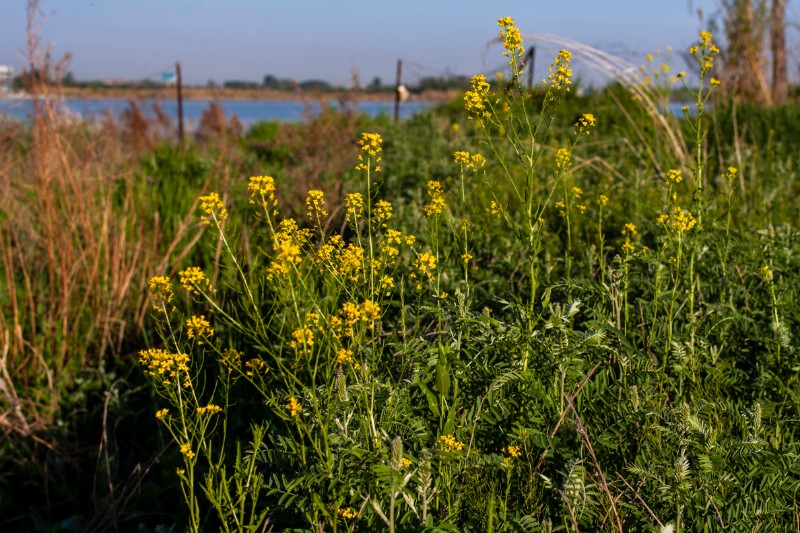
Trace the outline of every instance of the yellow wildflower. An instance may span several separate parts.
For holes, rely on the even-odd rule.
[[[287,344],[292,348],[297,349],[310,349],[314,344],[314,335],[312,330],[304,326],[295,330],[292,334],[293,341],[291,341]]]
[[[169,409],[165,408],[164,409],[158,410],[155,415],[156,419],[160,420],[164,420],[164,418],[168,416],[169,412]]]
[[[164,276],[155,276],[150,279],[148,284],[151,294],[151,303],[154,310],[162,312],[165,312],[166,304],[171,302],[173,297],[173,291],[170,279]]]
[[[291,417],[295,417],[299,415],[302,409],[300,402],[298,401],[296,397],[291,397],[285,407],[288,410]]]
[[[186,443],[181,445],[180,449],[180,453],[187,457],[187,458],[191,460],[192,459],[197,455],[192,451],[190,443]]]
[[[486,104],[490,86],[484,75],[477,75],[472,77],[471,82],[471,90],[466,92],[464,96],[465,109],[467,112],[468,118],[472,119],[489,118],[490,114]]]
[[[190,267],[178,273],[181,285],[184,289],[198,296],[202,292],[213,293],[210,281],[199,267]]]
[[[152,348],[138,352],[140,356],[139,363],[147,369],[147,373],[151,376],[159,376],[163,379],[166,378],[165,384],[168,384],[168,378],[178,378],[181,373],[188,373],[189,355],[181,353],[177,354],[168,352],[162,349]]]
[[[558,54],[554,62],[549,66],[548,70],[550,74],[548,78],[553,89],[560,90],[564,89],[568,93],[570,89],[569,87],[572,83],[572,71],[569,65],[572,57],[571,53],[565,50],[561,50]]]
[[[608,204],[609,198],[605,195],[602,194],[598,196],[597,203],[602,207],[603,207]]]
[[[436,258],[428,252],[421,252],[414,262],[413,267],[421,274],[425,276],[431,281],[433,278],[433,272],[437,266]]]
[[[220,359],[220,363],[224,365],[230,371],[236,368],[240,368],[241,362],[242,353],[233,348],[227,348],[222,354]]]
[[[249,377],[253,377],[257,374],[262,375],[268,373],[269,369],[266,364],[263,360],[254,358],[247,361],[245,365],[247,368],[246,375]]]
[[[355,362],[352,350],[346,349],[341,347],[337,352],[337,358],[336,362],[339,364],[352,364]]]
[[[369,171],[368,164],[364,162],[365,156],[368,160],[368,162],[380,163],[383,159],[378,155],[382,150],[382,139],[379,133],[368,133],[364,132],[358,143],[361,148],[361,152],[358,156],[359,163],[355,168],[360,171]],[[379,166],[374,168],[375,172],[380,172],[380,168]]]
[[[325,220],[329,214],[324,208],[325,200],[323,191],[319,190],[310,190],[307,194],[305,202],[306,203],[307,215],[310,220],[315,222]]]
[[[568,171],[570,168],[572,163],[571,160],[571,154],[568,148],[559,148],[556,152],[555,158],[556,164],[557,169],[564,171]]]
[[[773,278],[773,274],[771,269],[769,265],[768,264],[764,264],[759,270],[760,273],[762,277],[765,281],[771,281]]]
[[[465,151],[457,151],[453,153],[455,163],[459,165],[470,165],[470,156],[469,152]]]
[[[622,252],[627,255],[631,254],[635,251],[635,247],[631,242],[629,237],[626,237],[626,239],[621,248]]]
[[[407,468],[412,465],[412,461],[411,460],[404,457],[401,460],[401,465],[403,468]]]
[[[525,53],[522,45],[523,41],[519,31],[511,17],[505,17],[498,20],[498,24],[502,30],[498,33],[506,50],[502,54],[509,58],[509,65],[516,66],[516,61]]]
[[[673,169],[668,170],[666,178],[668,183],[675,184],[682,182],[682,172],[679,170]]]
[[[358,517],[357,511],[350,507],[346,507],[348,508],[340,509],[336,512],[343,518],[347,520],[351,520]]]
[[[622,231],[621,232],[623,236],[630,235],[637,235],[638,233],[636,226],[632,223],[626,223],[623,227]]]
[[[464,446],[462,442],[456,440],[453,435],[443,435],[439,437],[439,442],[449,451],[459,451],[463,450]]]
[[[350,193],[345,196],[345,203],[348,213],[352,213],[355,218],[358,218],[361,214],[363,210],[364,204],[363,196],[359,193]]]
[[[364,248],[351,243],[344,249],[339,257],[339,264],[336,273],[340,275],[348,278],[352,281],[357,281],[364,265]]]
[[[250,197],[249,204],[258,204],[268,209],[277,206],[277,200],[275,194],[275,185],[273,176],[254,176],[249,178],[248,189],[250,192]]]
[[[657,221],[662,224],[664,224],[676,230],[680,233],[684,233],[690,231],[696,224],[696,220],[692,214],[687,210],[682,209],[678,206],[674,206],[672,212],[669,214],[663,214],[658,217]]]
[[[204,407],[197,407],[197,415],[212,415],[221,412],[223,409],[219,406],[214,404],[210,404]]]
[[[206,318],[202,316],[193,316],[186,322],[187,328],[187,335],[189,339],[207,337],[212,337],[214,334],[214,329],[210,327],[210,324]],[[198,344],[202,344],[202,340],[201,342]]]
[[[721,84],[720,80],[719,80],[715,78],[711,78],[710,81],[710,85],[713,87],[719,87]]]
[[[213,192],[208,195],[199,197],[200,205],[200,209],[206,214],[203,218],[204,223],[211,225],[214,220],[219,223],[227,219],[228,213],[218,193]]]
[[[383,200],[379,200],[375,205],[373,211],[373,219],[376,223],[381,224],[382,227],[386,227],[386,223],[392,216],[393,212],[393,208],[391,204],[387,201]]]
[[[429,203],[422,207],[427,217],[441,215],[447,207],[441,182],[436,180],[432,180],[427,182]]]
[[[576,123],[575,125],[578,129],[578,133],[584,133],[588,135],[590,134],[590,129],[596,125],[596,120],[594,115],[588,113],[582,115]]]
[[[381,319],[381,310],[380,305],[371,300],[367,299],[362,302],[361,307],[362,319],[365,321],[375,321]]]

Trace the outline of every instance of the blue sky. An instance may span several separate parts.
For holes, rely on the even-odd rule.
[[[41,10],[45,18],[41,41],[50,44],[57,58],[69,51],[74,56],[70,67],[78,79],[141,78],[156,77],[177,60],[181,60],[186,81],[194,84],[235,79],[261,81],[266,74],[300,80],[319,78],[343,85],[349,84],[351,68],[357,67],[364,85],[378,75],[386,83],[393,83],[396,59],[404,59],[407,82],[423,76],[491,72],[503,63],[499,46],[486,50],[486,46],[497,34],[496,18],[512,16],[523,33],[554,33],[615,53],[639,64],[646,53],[669,45],[679,51],[695,40],[700,26],[696,12],[699,7],[712,14],[716,0],[519,0],[507,1],[439,0],[392,2],[297,0],[279,2],[267,0],[43,0]],[[0,64],[22,65],[25,42],[25,0],[3,0],[0,10]],[[543,70],[555,54],[542,49],[536,60]]]

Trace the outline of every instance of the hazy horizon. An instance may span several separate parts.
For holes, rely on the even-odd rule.
[[[349,86],[353,67],[359,70],[361,85],[367,85],[377,76],[385,84],[394,83],[396,59],[404,59],[404,80],[411,84],[423,77],[490,72],[504,64],[498,48],[486,49],[497,34],[496,18],[512,15],[523,34],[548,33],[579,41],[618,55],[638,65],[647,53],[672,46],[676,65],[680,65],[679,52],[692,44],[701,26],[696,13],[699,7],[709,17],[717,3],[710,0],[698,1],[652,0],[647,2],[578,0],[533,3],[513,0],[500,7],[476,1],[407,2],[402,5],[353,2],[338,4],[316,0],[286,3],[237,0],[173,0],[169,2],[109,0],[45,0],[40,7],[45,19],[41,32],[41,43],[50,44],[55,58],[72,53],[70,70],[78,80],[100,79],[155,80],[181,60],[185,82],[194,85],[239,80],[260,83],[266,75],[297,80],[321,79],[338,86]],[[19,0],[0,17],[0,63],[17,67],[25,64],[25,1]],[[544,48],[537,56],[537,76],[552,59],[553,53]],[[797,5],[791,3],[788,18],[796,19]],[[790,58],[790,69],[796,71],[796,59]]]

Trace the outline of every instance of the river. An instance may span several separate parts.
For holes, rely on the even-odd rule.
[[[260,121],[273,121],[294,122],[303,120],[309,113],[319,113],[320,105],[317,101],[305,103],[297,99],[274,100],[246,100],[230,99],[220,101],[224,114],[229,118],[236,116],[246,129]],[[66,98],[57,107],[69,115],[85,119],[100,118],[106,113],[110,113],[117,118],[129,105],[129,100],[120,98],[108,98],[88,99]],[[31,113],[32,101],[28,99],[0,99],[0,115],[5,115],[18,120],[27,120]],[[192,129],[198,122],[202,113],[213,100],[184,100],[184,115],[188,129]],[[356,110],[373,117],[383,114],[392,116],[394,103],[390,101],[360,101],[355,103]],[[146,113],[152,115],[152,106],[155,102],[172,120],[177,120],[177,105],[175,100],[151,100],[139,101],[141,109]],[[400,104],[399,114],[400,118],[407,118],[422,110],[436,106],[437,102],[419,101],[409,101]],[[339,108],[340,104],[335,101],[330,101],[326,104],[334,108]]]

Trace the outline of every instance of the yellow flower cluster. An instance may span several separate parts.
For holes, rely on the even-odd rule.
[[[314,346],[314,335],[312,330],[305,326],[298,328],[292,333],[293,340],[288,343],[290,347],[297,350],[300,349],[307,350]]]
[[[186,443],[181,445],[180,449],[180,453],[187,457],[188,459],[192,459],[197,455],[192,451],[190,443]]]
[[[464,448],[464,444],[461,442],[456,440],[453,435],[443,435],[439,437],[439,442],[449,451],[460,451]]]
[[[441,215],[447,207],[443,191],[443,187],[440,181],[434,180],[427,181],[429,203],[424,206],[423,209],[427,217]]]
[[[214,329],[210,327],[210,324],[206,318],[202,316],[193,316],[186,322],[187,330],[187,336],[189,339],[206,337],[212,337],[214,334]],[[202,342],[198,343],[202,345]]]
[[[471,78],[471,90],[466,92],[464,96],[465,109],[469,118],[474,119],[489,118],[490,114],[486,104],[490,86],[484,75],[476,75]]]
[[[170,279],[165,276],[154,276],[149,280],[148,284],[151,295],[151,301],[153,309],[160,312],[165,312],[166,305],[172,301],[173,295],[173,291]]]
[[[162,349],[151,348],[146,350],[140,351],[139,363],[147,369],[148,376],[159,376],[163,381],[163,385],[168,385],[172,382],[169,380],[179,378],[181,373],[189,373],[189,355],[182,353],[176,354],[168,352]],[[188,375],[184,375],[184,386],[188,385],[187,384]]]
[[[565,148],[560,148],[556,151],[555,160],[557,169],[565,172],[569,170],[572,164],[571,153],[569,149]]]
[[[621,230],[621,234],[625,237],[625,241],[621,247],[622,252],[626,255],[628,255],[634,252],[636,248],[631,242],[631,237],[637,235],[638,233],[636,226],[632,223],[626,223]]]
[[[301,248],[310,238],[312,233],[307,229],[299,229],[294,219],[285,219],[280,222],[278,230],[273,238],[273,249],[277,255],[267,270],[267,278],[270,280],[288,275],[294,268],[302,262],[301,252]]]
[[[197,415],[212,415],[221,412],[222,408],[220,406],[213,404],[208,405],[202,408],[202,406],[197,408]]]
[[[336,362],[339,364],[351,364],[355,363],[355,361],[352,350],[344,348],[340,348],[337,352],[337,357]]]
[[[699,40],[696,46],[692,46],[688,52],[699,59],[701,64],[701,76],[713,68],[714,57],[721,52],[712,42],[712,34],[707,31],[701,31],[699,35]],[[717,86],[721,83],[717,80],[711,79],[712,86]]]
[[[363,196],[359,193],[350,193],[345,196],[345,205],[349,214],[351,212],[356,219],[361,216],[364,207],[364,203]]]
[[[336,336],[343,335],[349,337],[353,337],[355,326],[360,323],[367,323],[369,329],[373,329],[373,323],[381,318],[381,309],[379,304],[374,302],[370,299],[366,299],[360,304],[349,302],[344,303],[337,316],[331,317],[329,323]]]
[[[600,207],[603,207],[608,204],[609,198],[605,195],[602,194],[598,196],[597,201],[597,202]]]
[[[164,420],[169,414],[169,409],[167,408],[163,408],[165,409],[158,410],[155,415],[156,419],[160,420]]]
[[[670,169],[667,173],[666,179],[668,184],[677,184],[681,182],[683,178],[682,177],[682,171],[675,169]]]
[[[414,269],[419,272],[422,276],[427,277],[428,281],[433,281],[433,272],[437,266],[436,258],[431,254],[427,252],[422,252],[417,257],[413,265]],[[409,276],[410,278],[415,279],[418,275],[413,271]]]
[[[347,247],[343,249],[338,259],[338,265],[335,271],[336,273],[353,281],[357,281],[364,267],[364,262],[365,250],[361,247],[351,243]]]
[[[349,507],[343,509],[339,509],[338,512],[339,516],[348,520],[352,519],[357,518],[358,514],[357,513],[353,508]]]
[[[212,293],[212,286],[210,281],[199,267],[193,266],[179,272],[179,278],[181,286],[186,290],[196,295],[200,295],[201,292],[208,293]]]
[[[592,114],[586,113],[581,116],[575,125],[579,134],[584,134],[589,135],[591,130],[596,124],[596,117]]]
[[[466,151],[457,151],[453,153],[455,163],[465,168],[478,169],[484,167],[486,160],[481,154],[471,154]]]
[[[300,402],[298,401],[296,397],[291,397],[285,407],[288,410],[291,417],[295,417],[299,415],[302,409]]]
[[[411,466],[412,465],[412,461],[410,459],[403,457],[401,460],[401,464],[402,468],[407,468]]]
[[[383,160],[378,154],[382,151],[382,139],[379,133],[368,133],[364,132],[358,143],[361,148],[361,152],[358,156],[359,162],[355,168],[360,171],[369,171],[368,162],[379,163]],[[382,167],[376,166],[374,169],[375,172],[380,172]],[[365,157],[370,160],[365,164]]]
[[[519,30],[511,17],[505,17],[498,20],[498,24],[501,29],[499,36],[506,51],[502,52],[504,56],[509,57],[509,65],[515,66],[516,60],[524,54],[524,50],[522,46],[523,41]]]
[[[203,222],[210,225],[215,219],[218,224],[227,219],[228,213],[218,193],[213,192],[208,195],[199,197],[201,211],[206,214],[203,217]]]
[[[327,218],[328,214],[324,207],[325,201],[324,196],[324,192],[320,190],[309,190],[305,200],[307,212],[307,215],[310,220],[315,222],[324,220]]]
[[[773,273],[769,265],[768,264],[764,264],[759,270],[759,272],[764,280],[767,281],[771,281],[773,278]]]
[[[502,213],[502,208],[500,204],[496,201],[492,200],[489,207],[486,210],[487,214],[492,216],[499,217]]]
[[[520,446],[516,445],[512,445],[507,447],[502,450],[506,455],[504,458],[504,462],[507,467],[511,466],[515,460],[519,459],[522,455]]]
[[[382,225],[380,226],[386,228],[386,223],[392,216],[393,212],[393,208],[391,204],[387,201],[383,200],[379,200],[375,205],[373,209],[373,221],[377,224]]]
[[[560,50],[554,62],[549,66],[548,70],[550,74],[548,78],[551,87],[557,90],[564,89],[567,93],[571,89],[568,87],[572,84],[571,80],[573,73],[569,66],[573,55],[568,50]]]
[[[249,204],[258,204],[267,209],[277,206],[277,200],[275,194],[276,190],[273,176],[254,176],[249,178],[248,189],[250,192]]]
[[[266,364],[263,360],[254,358],[247,361],[245,366],[249,369],[245,372],[248,377],[254,377],[254,375],[263,375],[269,372],[269,369]]]
[[[241,366],[241,360],[243,353],[233,348],[227,348],[222,354],[220,359],[220,363],[227,367],[229,371],[240,368]]]
[[[660,215],[657,220],[658,222],[674,229],[681,233],[689,232],[696,224],[696,220],[692,213],[677,206],[675,206],[669,215],[665,214]]]

